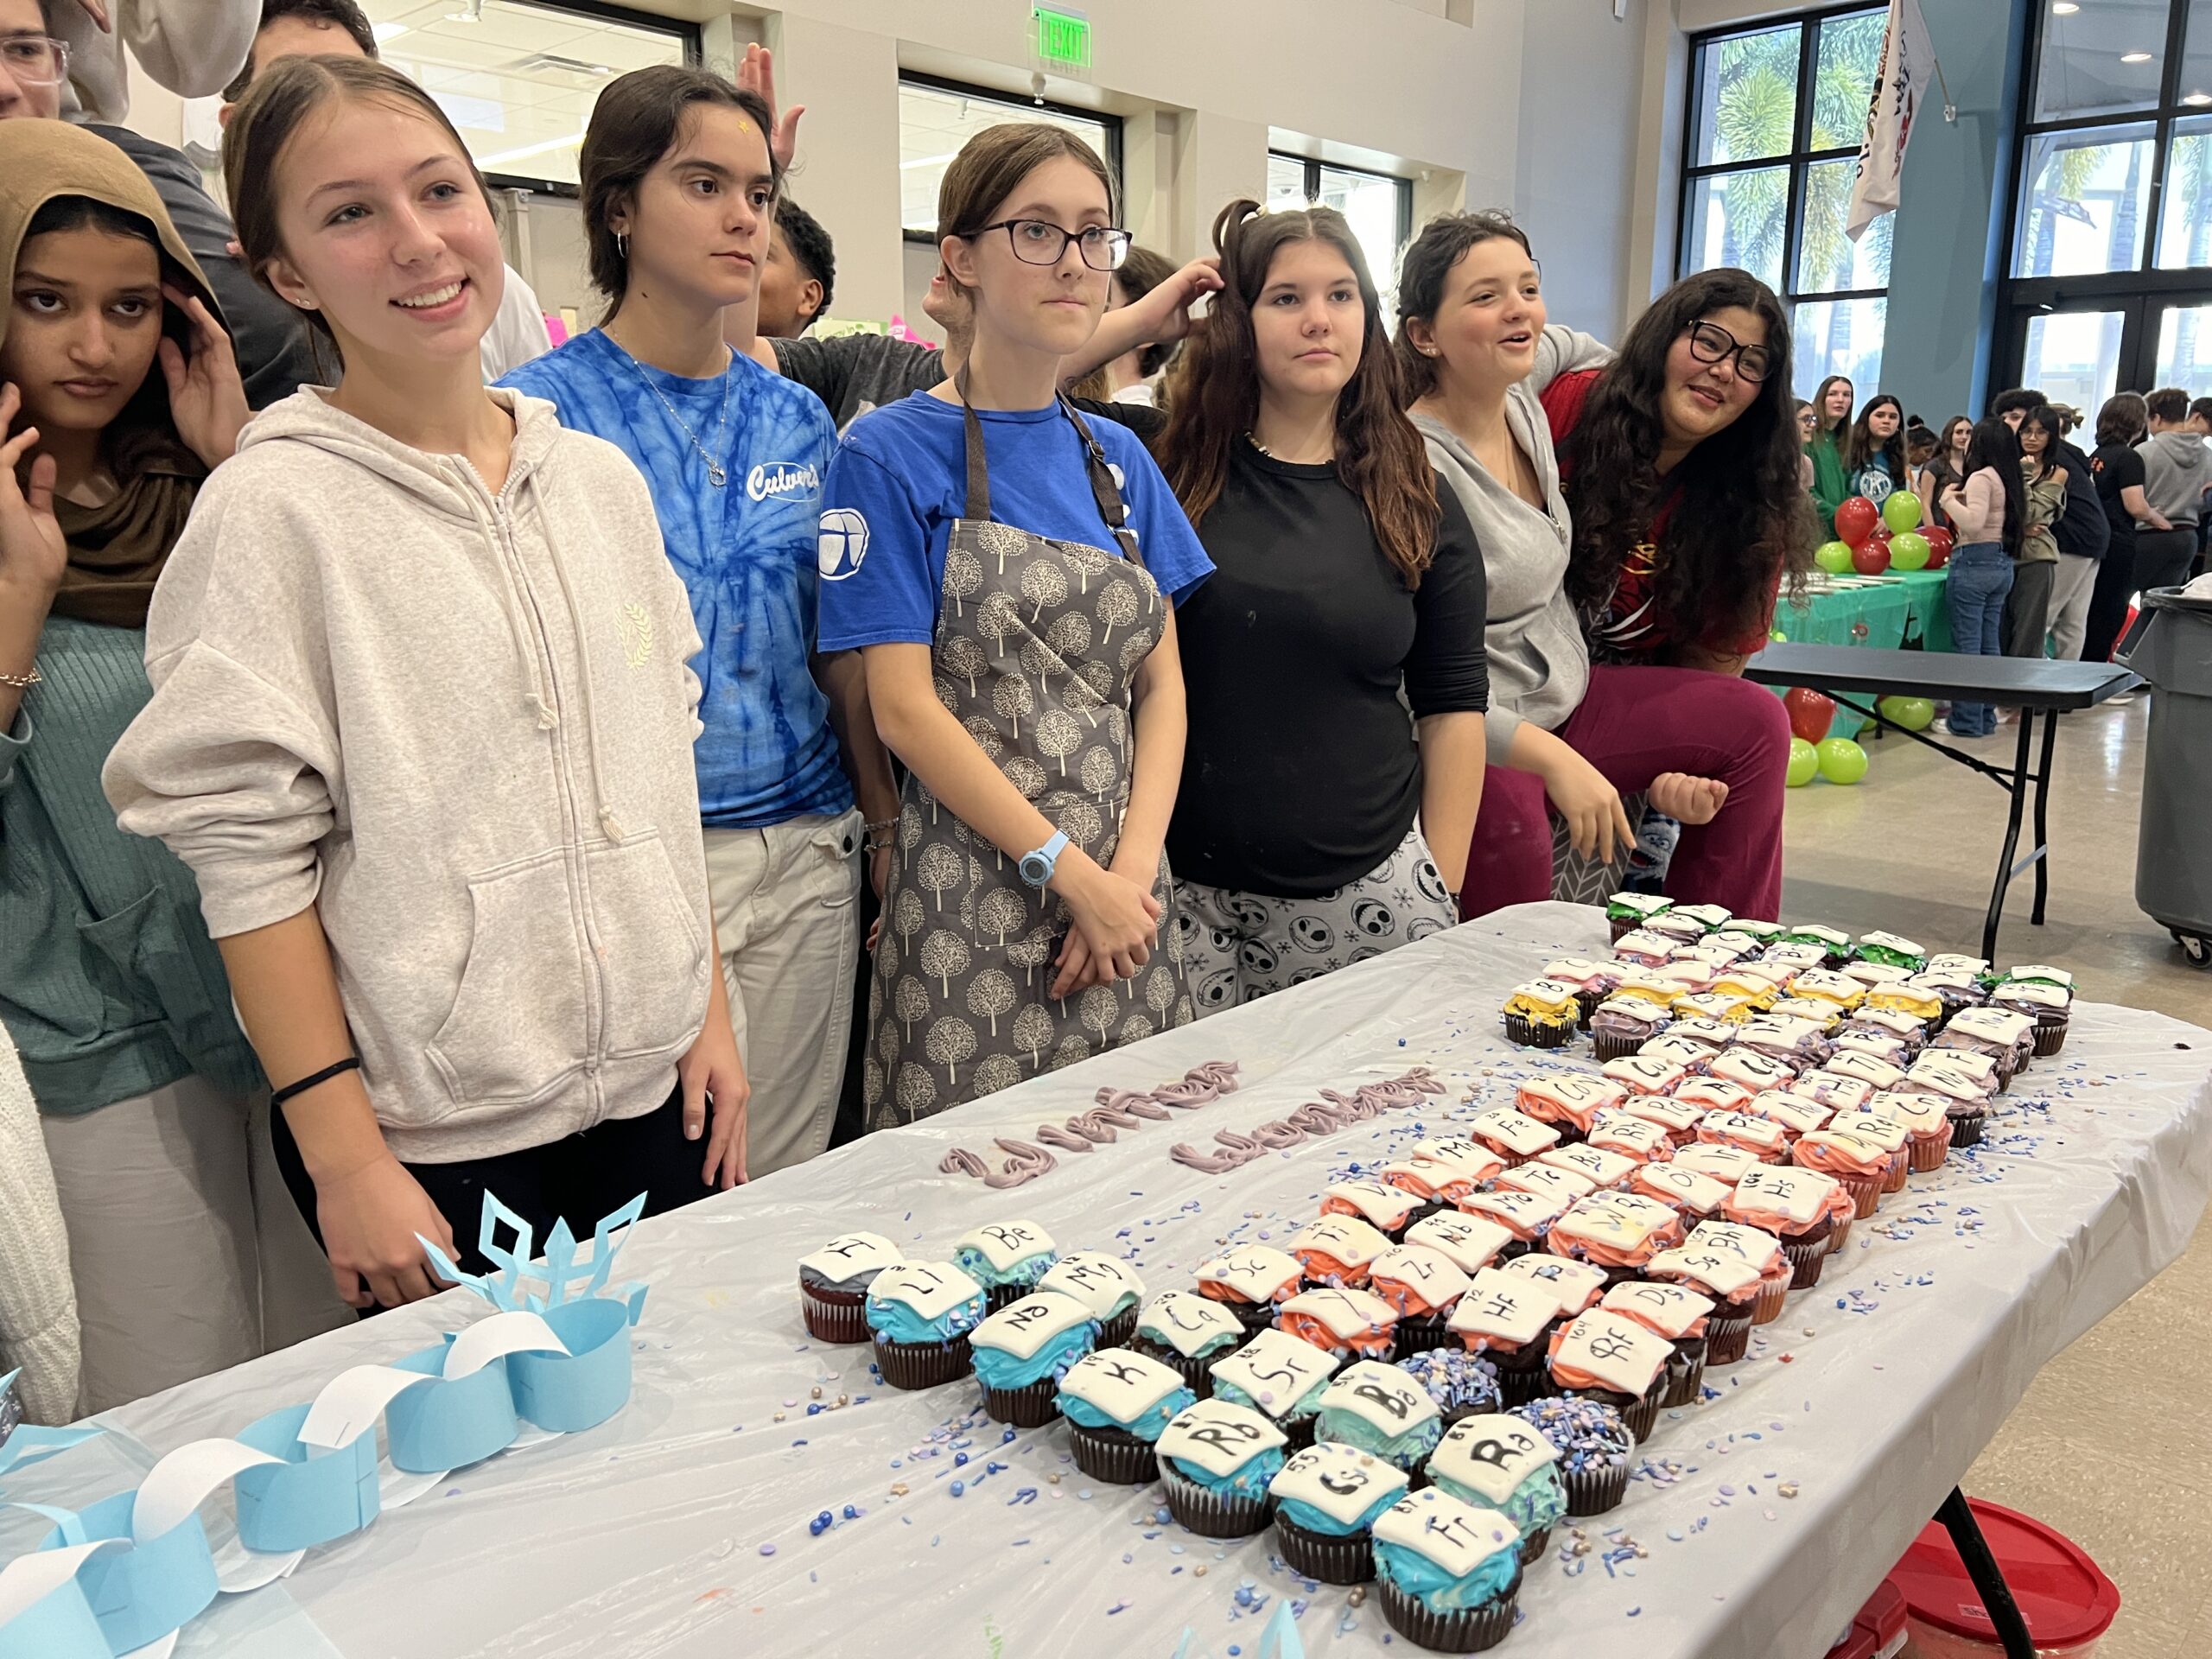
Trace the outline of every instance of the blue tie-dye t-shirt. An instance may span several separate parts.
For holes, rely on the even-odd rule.
[[[819,583],[817,549],[822,485],[836,439],[828,411],[813,394],[737,354],[726,377],[686,379],[639,363],[597,328],[518,368],[498,384],[553,402],[564,425],[605,438],[623,448],[646,479],[669,558],[686,584],[704,649],[697,660],[704,731],[695,749],[703,823],[721,828],[759,827],[849,809],[855,798],[810,661],[816,646]],[[702,457],[663,403],[663,397],[726,469],[726,485],[712,485]]]

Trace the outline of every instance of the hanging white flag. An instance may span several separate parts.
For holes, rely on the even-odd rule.
[[[1846,227],[1847,235],[1856,242],[1877,219],[1899,207],[1904,156],[1921,97],[1937,73],[1932,43],[1917,0],[1891,0],[1877,79],[1872,95]]]

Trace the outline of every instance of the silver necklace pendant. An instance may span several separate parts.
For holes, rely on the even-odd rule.
[[[723,487],[727,482],[727,473],[723,467],[710,458],[707,458],[706,462],[708,475],[711,485],[716,488]]]

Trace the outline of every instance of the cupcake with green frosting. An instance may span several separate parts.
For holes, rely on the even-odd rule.
[[[1558,1468],[1558,1455],[1549,1440],[1521,1418],[1502,1413],[1465,1417],[1449,1428],[1426,1466],[1432,1484],[1471,1505],[1494,1509],[1512,1521],[1522,1535],[1522,1560],[1525,1564],[1541,1558],[1552,1529],[1567,1513],[1567,1501]]]
[[[1344,1369],[1321,1396],[1316,1425],[1316,1442],[1337,1442],[1375,1456],[1408,1472],[1421,1466],[1439,1443],[1443,1432],[1442,1414],[1424,1387],[1395,1367],[1374,1361],[1359,1361]]]
[[[1242,1348],[1211,1364],[1212,1397],[1259,1411],[1282,1430],[1293,1451],[1313,1445],[1319,1402],[1341,1362],[1332,1353],[1282,1331],[1258,1331]]]

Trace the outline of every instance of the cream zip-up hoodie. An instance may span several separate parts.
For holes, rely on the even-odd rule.
[[[518,423],[510,475],[496,496],[463,459],[414,451],[339,410],[308,388],[262,412],[204,489],[154,594],[146,645],[154,696],[111,754],[102,780],[125,830],[162,839],[196,874],[207,923],[219,939],[319,907],[369,1093],[392,1151],[404,1161],[448,1162],[518,1150],[660,1106],[705,1019],[713,957],[692,747],[700,686],[686,661],[701,648],[683,584],[666,560],[645,481],[614,445],[561,427],[549,403],[495,390]]]

